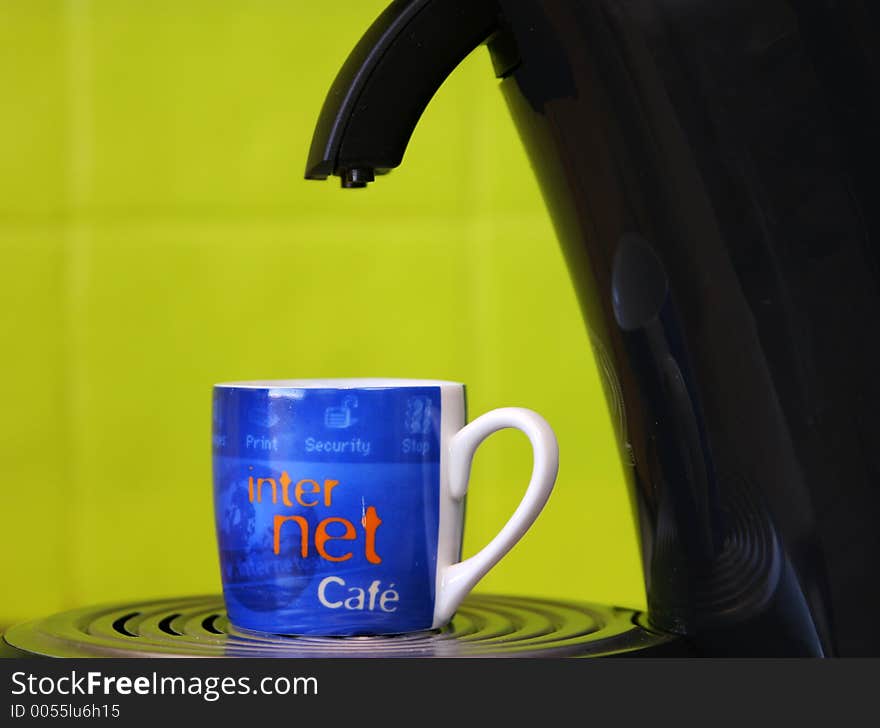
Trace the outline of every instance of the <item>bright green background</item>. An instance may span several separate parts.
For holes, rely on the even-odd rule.
[[[2,498],[0,624],[96,602],[219,591],[212,516],[209,444],[211,384],[234,379],[342,376],[384,376],[455,379],[468,383],[471,416],[498,406],[526,406],[541,412],[557,431],[562,455],[558,486],[532,531],[477,588],[484,591],[585,599],[641,607],[644,600],[634,527],[601,391],[564,264],[536,184],[493,77],[487,51],[481,47],[452,75],[424,114],[401,168],[361,192],[302,180],[305,156],[324,93],[351,46],[383,6],[385,0],[349,0],[324,3],[289,0],[0,0],[0,337],[3,347],[0,483]],[[471,484],[465,551],[471,554],[495,534],[521,497],[532,460],[525,436],[507,431],[493,437],[478,453]]]

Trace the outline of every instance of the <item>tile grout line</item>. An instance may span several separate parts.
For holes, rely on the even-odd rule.
[[[486,163],[487,151],[492,148],[489,107],[483,95],[476,90],[472,90],[473,103],[463,105],[467,115],[466,126],[469,130],[469,156],[479,162],[471,165],[469,173],[471,192],[469,199],[476,201],[469,206],[467,231],[470,239],[467,247],[469,307],[474,324],[470,347],[478,359],[478,375],[483,382],[492,382],[491,364],[485,353],[487,344],[492,338],[492,300],[498,291],[491,273],[493,267],[495,222],[488,215],[491,205],[491,183],[489,167]],[[485,74],[494,76],[487,49],[480,47],[474,52],[485,54],[483,61]],[[469,412],[469,419],[478,413]]]
[[[78,605],[82,590],[81,577],[84,567],[81,543],[84,531],[81,515],[83,500],[83,484],[78,417],[83,411],[81,352],[82,303],[87,277],[86,249],[89,237],[85,222],[79,218],[77,212],[83,202],[93,159],[91,137],[93,126],[91,108],[92,104],[89,19],[89,0],[66,0],[64,9],[67,67],[65,82],[67,94],[67,141],[66,193],[69,213],[65,223],[63,264],[64,269],[63,322],[64,339],[62,347],[63,371],[60,384],[64,406],[64,481],[67,485],[67,508],[64,515],[61,561],[67,565],[61,577],[61,595],[65,608]]]
[[[152,226],[157,229],[180,227],[225,230],[232,229],[267,229],[296,231],[317,229],[326,230],[347,230],[364,227],[361,221],[338,221],[331,219],[324,213],[295,213],[271,214],[258,211],[243,211],[239,214],[226,212],[192,211],[97,211],[81,208],[66,211],[51,219],[0,218],[0,228],[8,230],[24,230],[51,226],[69,227],[73,224],[87,228],[119,228]],[[398,214],[397,220],[400,228],[416,224],[428,228],[432,226],[448,226],[453,218],[443,213],[425,214],[417,213],[407,217]],[[515,228],[540,222],[545,215],[533,212],[504,212],[504,226]],[[485,220],[496,226],[497,219],[488,217],[481,204],[466,207],[462,216],[470,220]],[[376,217],[379,222],[388,220],[388,213]],[[72,174],[67,171],[68,186],[72,186]]]

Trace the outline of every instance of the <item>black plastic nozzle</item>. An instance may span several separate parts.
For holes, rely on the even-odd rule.
[[[366,187],[368,183],[374,181],[374,169],[367,167],[356,167],[354,168],[340,170],[341,186],[346,189]]]

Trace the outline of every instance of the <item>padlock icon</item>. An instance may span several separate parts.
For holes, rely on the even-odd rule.
[[[324,421],[325,427],[333,429],[346,429],[357,421],[352,415],[352,408],[357,408],[357,399],[353,396],[348,396],[343,401],[341,406],[325,408]]]

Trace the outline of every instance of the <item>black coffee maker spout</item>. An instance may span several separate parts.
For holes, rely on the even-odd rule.
[[[493,0],[395,0],[374,22],[346,60],[330,89],[318,119],[307,163],[306,178],[322,180],[332,175],[340,177],[343,188],[363,188],[377,175],[384,173],[400,164],[412,133],[427,104],[453,69],[476,47],[489,40],[497,33],[500,22],[499,8]]]

